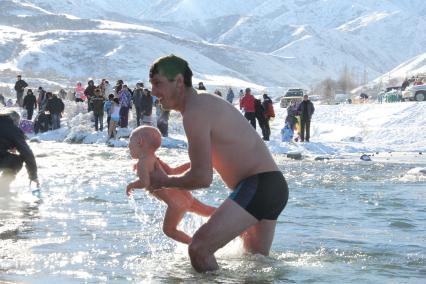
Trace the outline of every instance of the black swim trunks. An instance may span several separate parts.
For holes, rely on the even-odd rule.
[[[228,196],[237,203],[249,213],[259,220],[265,219],[272,220],[276,220],[286,205],[287,203],[289,193],[287,183],[284,177],[280,171],[270,172],[260,173],[246,178],[239,183],[234,191]]]

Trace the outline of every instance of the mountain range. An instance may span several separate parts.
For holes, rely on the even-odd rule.
[[[123,79],[130,83],[148,80],[148,69],[153,60],[161,56],[172,53],[186,58],[194,72],[195,81],[204,81],[206,85],[243,87],[250,86],[256,89],[282,90],[291,87],[312,88],[315,84],[327,78],[338,78],[344,68],[350,71],[354,81],[360,84],[390,74],[400,78],[424,69],[426,52],[426,2],[421,0],[389,0],[385,1],[355,0],[290,0],[286,1],[272,0],[220,0],[216,1],[198,0],[126,0],[122,1],[104,0],[26,0],[1,0],[0,5],[0,82],[13,83],[16,73],[21,73],[30,81],[71,86],[77,81],[85,81],[89,78]]]

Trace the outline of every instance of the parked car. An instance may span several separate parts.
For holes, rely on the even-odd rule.
[[[283,97],[281,97],[280,102],[280,106],[281,108],[285,108],[289,105],[291,101],[295,101],[297,103],[301,103],[299,102],[303,101],[303,96],[307,93],[302,89],[289,89]]]
[[[414,101],[412,100],[419,101],[425,101],[426,99],[426,84],[422,84],[424,85],[412,85],[408,87],[402,92],[402,96],[403,100],[408,101]]]

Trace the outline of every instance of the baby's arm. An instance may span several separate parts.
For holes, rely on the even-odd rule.
[[[145,188],[149,186],[150,185],[149,168],[150,168],[146,161],[139,161],[137,165],[137,174],[139,178],[138,179],[134,181],[129,183],[126,188],[126,192],[129,197],[132,194],[133,190],[139,188]]]

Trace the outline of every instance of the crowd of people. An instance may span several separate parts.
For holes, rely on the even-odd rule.
[[[25,125],[24,128],[30,124],[28,131],[41,132],[57,129],[61,127],[60,121],[65,109],[64,99],[72,100],[78,103],[87,103],[87,112],[93,112],[94,131],[104,131],[104,120],[105,116],[108,135],[108,139],[115,138],[117,133],[116,128],[119,127],[124,128],[128,127],[130,109],[131,110],[134,106],[137,126],[142,124],[147,125],[153,125],[153,107],[155,107],[157,120],[156,125],[164,137],[168,137],[168,130],[169,110],[163,109],[156,99],[151,94],[150,90],[145,88],[143,83],[138,82],[133,90],[128,87],[122,80],[117,80],[116,85],[112,87],[107,79],[102,79],[97,86],[93,80],[88,80],[86,87],[80,82],[77,83],[74,89],[68,92],[61,88],[56,94],[45,90],[42,86],[38,87],[36,96],[26,82],[22,79],[22,75],[18,75],[15,83],[16,99],[16,104],[10,99],[6,102],[3,96],[0,97],[3,105],[9,107],[16,106],[25,109],[24,116],[25,120],[20,121]],[[35,109],[37,112],[33,119]]]
[[[117,127],[128,128],[130,110],[134,110],[136,126],[145,125],[153,125],[157,127],[164,138],[168,136],[168,124],[170,116],[170,110],[164,109],[155,96],[152,95],[150,90],[144,87],[144,83],[138,82],[133,89],[126,84],[120,78],[113,87],[105,78],[96,85],[94,80],[88,80],[87,85],[77,82],[74,88],[67,92],[62,88],[56,93],[45,90],[42,86],[38,87],[36,96],[26,82],[22,79],[22,75],[18,75],[14,88],[16,92],[16,103],[5,102],[2,96],[3,104],[10,106],[15,105],[25,109],[26,121],[33,121],[32,129],[35,133],[58,129],[61,125],[61,118],[65,109],[64,100],[72,100],[78,103],[87,103],[87,111],[93,113],[93,126],[95,131],[102,131],[106,128],[108,139],[116,138]],[[244,92],[242,88],[238,93],[239,107],[244,116],[254,129],[259,125],[263,141],[269,141],[271,135],[270,122],[275,116],[274,106],[271,98],[265,93],[259,98],[255,98],[250,88],[246,88]],[[310,136],[310,121],[314,109],[312,103],[308,100],[300,104],[291,103],[287,110],[287,114],[282,131],[283,136],[282,141],[287,142],[294,141],[309,142]],[[235,97],[233,89],[228,87],[224,99],[233,105]],[[199,82],[196,88],[200,95],[207,91],[203,82]],[[222,97],[221,91],[217,88],[212,94]],[[154,125],[153,110],[154,106],[156,121]],[[34,110],[38,111],[33,120]],[[285,139],[283,131],[288,131]],[[299,121],[295,118],[299,116]]]

